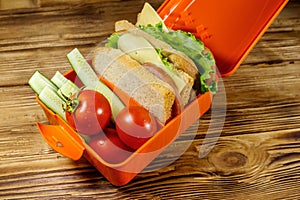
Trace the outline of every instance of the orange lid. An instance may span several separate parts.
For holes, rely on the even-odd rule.
[[[194,0],[190,1],[184,0],[166,0],[158,10],[159,15],[161,16],[167,26],[173,29],[179,29],[193,33],[196,37],[200,38],[213,53],[219,70],[222,76],[227,76],[232,74],[239,66],[275,18],[286,4],[289,0],[249,0],[245,1],[237,0]]]

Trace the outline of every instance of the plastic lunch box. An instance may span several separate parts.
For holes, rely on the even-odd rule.
[[[157,11],[168,27],[172,29],[181,29],[193,33],[196,37],[200,38],[213,53],[221,76],[225,77],[231,75],[238,67],[254,46],[275,18],[288,2],[288,0],[250,0],[246,1],[234,0],[226,0],[222,1],[216,0],[194,0],[190,1],[182,0],[166,0]],[[64,156],[76,160],[80,159],[83,156],[110,181],[113,185],[120,186],[127,184],[167,147],[171,143],[200,117],[211,108],[212,96],[208,91],[189,104],[180,115],[176,117],[169,122],[154,136],[123,162],[118,164],[111,164],[106,162],[88,146],[82,138],[63,120],[47,108],[37,97],[37,101],[43,109],[49,121],[49,125],[36,123],[43,137],[52,148]],[[73,70],[64,75],[71,80],[75,80],[75,74]]]

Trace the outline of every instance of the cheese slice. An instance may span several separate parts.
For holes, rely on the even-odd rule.
[[[161,59],[154,48],[145,38],[130,33],[126,33],[122,35],[121,35],[118,41],[118,48],[129,55],[130,55],[130,57],[138,61],[139,63],[144,64],[148,62],[152,63],[156,65],[165,71],[173,80],[179,92],[182,92],[186,86],[187,85],[186,81],[179,76],[177,72],[164,66],[164,65]]]
[[[154,26],[159,23],[161,22],[163,27],[163,30],[167,32],[168,32],[168,29],[161,18],[156,11],[150,4],[146,2],[141,12],[138,16],[136,26],[143,25],[147,26],[146,25],[150,24]]]

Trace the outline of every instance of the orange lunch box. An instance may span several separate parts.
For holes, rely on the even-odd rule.
[[[250,0],[246,1],[234,0],[223,0],[225,1],[213,0],[208,1],[202,0],[194,0],[190,1],[182,0],[166,0],[158,10],[159,14],[169,28],[176,30],[179,29],[190,32],[203,41],[205,45],[213,52],[220,75],[224,77],[232,74],[242,62],[275,18],[288,2],[288,0]],[[61,118],[46,107],[37,97],[37,101],[43,109],[49,121],[50,125],[37,123],[40,132],[49,145],[55,150],[64,156],[74,160],[78,160],[83,156],[109,180],[114,185],[121,186],[126,184],[145,168],[168,146],[179,136],[206,112],[209,110],[212,102],[212,95],[208,92],[200,95],[184,109],[182,113],[174,118],[161,128],[159,132],[121,163],[116,164],[112,164],[105,161],[97,154],[92,149],[79,134],[78,134]],[[76,77],[75,71],[70,71],[64,75],[70,80],[74,81]]]

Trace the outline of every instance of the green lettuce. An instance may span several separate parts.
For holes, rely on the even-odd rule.
[[[208,81],[212,83],[209,85],[206,84],[206,81],[211,79],[211,74],[216,73],[216,71],[211,67],[215,65],[215,60],[210,52],[203,54],[205,48],[203,42],[197,39],[193,34],[179,30],[175,31],[170,30],[169,32],[164,31],[162,27],[162,23],[158,23],[160,24],[154,25],[140,26],[139,28],[144,31],[150,34],[154,37],[163,41],[167,43],[175,49],[184,53],[192,59],[196,65],[200,74],[201,88],[201,93],[205,93],[205,92],[209,91],[216,94],[217,89],[217,85],[215,81],[216,80]]]
[[[162,49],[157,48],[156,50],[164,65],[166,67],[170,70],[172,71],[173,70],[173,66],[172,65],[168,60],[168,58],[164,57],[162,54]]]
[[[107,39],[107,43],[104,45],[107,47],[111,47],[117,49],[118,47],[119,34],[115,33],[114,33]]]

